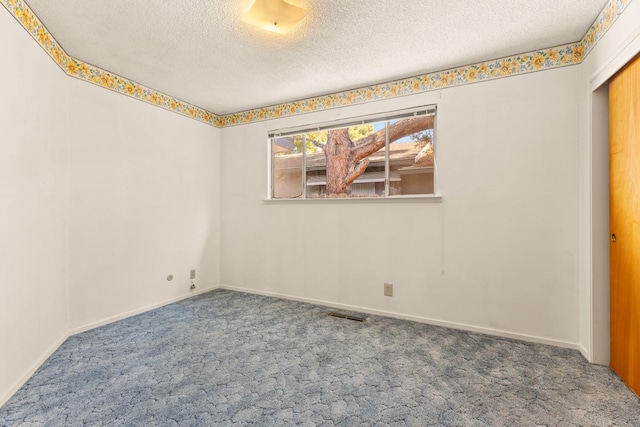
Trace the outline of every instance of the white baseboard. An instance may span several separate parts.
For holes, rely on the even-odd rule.
[[[593,363],[594,363],[591,359],[589,351],[588,351],[580,344],[578,344],[578,349],[583,356],[588,362]]]
[[[81,326],[70,329],[69,336],[72,336],[84,332],[130,317],[176,302],[206,293],[219,288],[219,284],[201,289],[197,289],[187,294],[183,295],[136,309],[131,311],[113,316],[97,321]]]
[[[37,370],[60,346],[69,337],[107,324],[133,316],[157,308],[182,300],[206,293],[219,288],[219,284],[213,286],[196,290],[187,294],[157,303],[133,310],[129,312],[117,315],[79,327],[71,329],[52,345],[38,360],[4,395],[0,396],[0,407],[2,407],[31,377]]]
[[[0,396],[0,407],[2,407],[32,376],[53,353],[65,342],[69,335],[65,333],[48,349],[45,352],[34,364],[30,369],[26,371],[23,375],[4,395]]]
[[[312,304],[346,310],[411,321],[478,333],[523,341],[543,344],[582,351],[579,344],[558,340],[496,329],[483,327],[417,316],[350,305],[309,298],[283,294],[273,292],[223,285],[218,288],[239,292],[273,297]]]
[[[488,328],[398,313],[320,300],[246,288],[221,285],[216,285],[198,290],[191,293],[140,308],[72,329],[52,345],[38,360],[0,399],[1,408],[29,379],[36,371],[62,344],[70,336],[77,334],[160,307],[218,289],[224,289],[239,292],[273,297],[340,309],[388,317],[468,331],[481,333],[489,335],[574,349],[580,351],[585,358],[589,361],[589,354],[581,345],[552,339]]]

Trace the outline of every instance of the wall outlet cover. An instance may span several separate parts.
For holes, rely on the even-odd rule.
[[[393,296],[393,284],[391,283],[385,283],[384,286],[384,296],[391,297]]]

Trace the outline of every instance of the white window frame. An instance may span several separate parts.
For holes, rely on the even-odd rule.
[[[267,132],[267,196],[265,201],[282,202],[295,202],[370,201],[408,200],[413,199],[435,201],[440,201],[442,197],[439,192],[438,187],[437,158],[437,125],[438,117],[436,104],[430,104],[406,109],[389,111],[373,114],[342,119],[333,121],[272,130]],[[434,190],[433,194],[400,195],[389,195],[389,188],[390,182],[388,125],[386,128],[387,134],[385,152],[385,195],[381,197],[346,197],[324,198],[307,198],[306,167],[306,141],[303,141],[302,160],[302,197],[294,198],[273,198],[274,187],[273,182],[273,149],[272,138],[277,137],[303,134],[305,133],[323,131],[378,122],[388,122],[394,120],[410,118],[429,114],[434,114],[433,148],[434,152],[433,179]]]

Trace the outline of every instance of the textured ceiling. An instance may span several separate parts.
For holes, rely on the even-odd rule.
[[[30,6],[69,55],[219,114],[224,114],[343,90],[578,41],[586,33],[607,0],[483,0],[288,0],[293,4],[306,7],[310,12],[301,25],[287,36],[247,26],[240,17],[252,5],[252,0],[193,0],[186,2],[159,0],[132,1],[118,0],[26,0]]]

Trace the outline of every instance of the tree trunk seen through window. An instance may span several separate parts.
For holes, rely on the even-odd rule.
[[[323,149],[326,159],[326,187],[329,195],[348,195],[350,191],[350,186],[367,168],[370,161],[366,158],[386,145],[386,129],[384,128],[366,137],[359,139],[355,144],[350,137],[348,128],[342,128],[329,131],[326,144],[315,144]],[[434,127],[434,115],[428,115],[410,119],[401,120],[389,126],[389,143],[405,137]]]

